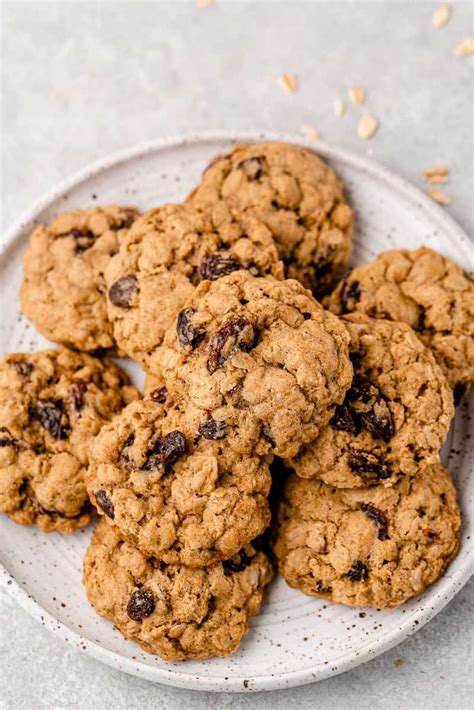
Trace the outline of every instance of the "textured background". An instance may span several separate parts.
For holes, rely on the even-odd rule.
[[[473,32],[473,4],[454,1],[451,21],[441,30],[432,27],[433,2],[290,2],[232,2],[221,0],[206,8],[197,8],[192,0],[168,2],[2,2],[2,220],[4,228],[60,179],[114,150],[157,137],[214,128],[299,131],[303,124],[313,125],[327,141],[372,157],[422,187],[422,169],[439,163],[450,168],[450,180],[445,189],[454,199],[448,210],[467,232],[473,233],[473,58],[454,58],[451,50]],[[474,584],[472,580],[447,608],[426,627],[392,651],[358,669],[309,687],[250,696],[218,696],[165,688],[121,674],[80,655],[42,629],[0,591],[0,708],[9,708],[149,708],[209,708],[214,701],[224,708],[356,708],[464,709],[471,706],[473,691],[472,629]],[[349,106],[345,116],[336,119],[332,107],[334,98],[347,98],[348,87],[361,84],[367,91],[366,110],[376,115],[381,125],[372,141],[361,142],[355,128],[362,107]],[[298,76],[299,89],[294,95],[281,90],[276,78],[286,70]]]

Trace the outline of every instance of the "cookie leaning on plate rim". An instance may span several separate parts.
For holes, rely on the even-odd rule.
[[[375,260],[354,269],[325,301],[325,305],[336,314],[362,312],[372,317],[404,322],[410,325],[427,347],[432,350],[455,394],[455,398],[458,403],[474,381],[474,282],[459,266],[447,258],[424,246],[414,251],[404,250],[393,250],[379,254]]]
[[[255,215],[269,228],[275,240],[279,253],[285,264],[287,277],[297,279],[319,297],[328,291],[342,274],[351,253],[353,213],[346,201],[341,183],[330,166],[312,151],[295,145],[275,142],[235,146],[230,154],[216,157],[203,173],[201,184],[188,196],[188,201],[197,205],[211,205],[224,202],[235,204],[243,213]]]
[[[29,354],[8,355],[0,364],[0,510],[20,524],[35,524],[45,532],[57,531],[66,533],[89,524],[93,512],[85,489],[84,477],[89,461],[90,440],[99,432],[102,425],[139,395],[125,374],[112,362],[62,348]]]
[[[92,351],[115,348],[115,342],[112,331],[112,326],[107,317],[105,280],[104,273],[120,242],[139,213],[135,208],[112,205],[81,210],[77,209],[59,214],[46,226],[40,225],[33,231],[28,248],[24,256],[24,277],[20,294],[22,309],[42,334],[54,342],[79,350]]]

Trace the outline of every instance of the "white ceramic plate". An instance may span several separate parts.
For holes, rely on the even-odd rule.
[[[0,515],[0,579],[18,602],[46,627],[86,653],[114,667],[156,682],[194,689],[222,691],[254,691],[297,686],[340,673],[370,659],[403,640],[439,612],[468,579],[472,569],[473,487],[467,443],[468,407],[474,408],[472,399],[459,410],[442,457],[456,479],[463,516],[461,552],[442,579],[419,598],[391,612],[332,605],[289,589],[280,578],[272,586],[262,613],[253,621],[250,633],[235,656],[202,662],[166,663],[121,638],[110,623],[98,617],[88,603],[81,582],[82,557],[91,533],[90,528],[69,536],[42,534],[34,528],[20,527]],[[311,143],[290,135],[215,135],[154,143],[112,157],[86,170],[57,189],[33,209],[7,234],[0,263],[1,353],[34,350],[49,345],[20,314],[17,294],[21,279],[21,256],[31,227],[65,209],[111,203],[133,203],[144,209],[169,201],[181,201],[199,180],[202,170],[213,156],[227,151],[234,142],[282,139],[313,147]],[[378,252],[392,247],[416,247],[425,243],[467,267],[471,256],[469,239],[444,212],[407,183],[378,166],[318,142],[316,150],[332,164],[345,183],[349,197],[357,213],[357,229],[353,259],[354,265],[371,258]],[[126,365],[140,386],[138,372]]]

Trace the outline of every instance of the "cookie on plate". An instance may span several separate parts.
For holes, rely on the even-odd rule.
[[[375,486],[368,489],[336,489],[316,480],[303,480],[292,474],[287,478],[283,500],[279,507],[277,528],[274,532],[273,545],[281,573],[289,585],[311,595],[354,606],[371,606],[381,608],[394,608],[422,592],[441,576],[459,549],[460,516],[454,487],[448,471],[438,464],[420,471],[415,477],[401,479],[394,487]]]
[[[19,524],[35,524],[44,531],[70,532],[89,523],[93,510],[88,498],[84,481],[84,473],[88,464],[91,441],[104,423],[138,395],[123,372],[111,362],[64,349],[57,349],[28,354],[9,355],[0,364],[0,510]]]
[[[421,339],[433,352],[444,373],[455,392],[455,397],[458,402],[474,380],[474,283],[460,267],[445,257],[423,246],[415,251],[395,250],[382,253],[372,262],[354,269],[327,300],[326,304],[329,309],[338,314],[356,311],[365,313],[373,317],[405,322],[413,328]]]
[[[262,143],[262,144],[236,146],[229,155],[219,157],[212,162],[204,173],[201,183],[187,199],[194,204],[213,204],[217,202],[231,200],[244,212],[254,214],[267,225],[275,239],[280,255],[286,266],[287,277],[297,279],[318,296],[328,291],[337,280],[348,261],[351,252],[353,212],[346,202],[341,184],[332,169],[310,150],[286,143]]]
[[[160,371],[172,395],[225,425],[225,436],[222,443],[242,453],[271,454],[294,457],[302,444],[312,440],[333,414],[336,405],[341,403],[352,379],[352,368],[348,354],[349,335],[343,323],[323,308],[300,283],[294,280],[278,281],[270,277],[258,278],[240,270],[214,282],[203,282],[188,301],[167,333],[160,354]]]
[[[391,485],[402,475],[413,475],[422,467],[439,462],[439,451],[446,437],[454,411],[452,392],[432,353],[422,343],[407,324],[373,319],[362,314],[356,313],[341,318],[351,337],[350,354],[354,369],[354,380],[342,404],[338,406],[329,424],[314,441],[305,446],[295,458],[286,461],[286,465],[292,468],[303,478],[319,478],[329,485],[346,488],[370,486],[376,484]]]
[[[171,564],[183,564],[193,567],[202,567],[231,557],[268,527],[270,520],[268,498],[271,482],[269,462],[260,457],[239,455],[225,444],[225,424],[209,417],[193,418],[189,410],[184,413],[172,403],[160,404],[156,398],[134,402],[100,432],[93,446],[90,466],[86,476],[86,484],[91,498],[110,523],[127,539],[145,553]]]
[[[248,545],[231,560],[201,569],[194,569],[180,565],[167,565],[143,553],[122,538],[102,519],[99,523],[85,556],[83,580],[89,600],[99,614],[112,620],[124,637],[137,643],[147,652],[157,654],[166,660],[200,659],[233,654],[248,631],[250,618],[259,612],[263,599],[264,589],[273,576],[271,564],[265,554]]]
[[[90,351],[112,348],[114,344],[112,328],[107,316],[106,295],[104,272],[112,256],[117,252],[119,242],[139,213],[134,208],[128,207],[109,206],[65,212],[57,216],[49,225],[37,227],[32,234],[29,246],[24,256],[24,278],[21,290],[21,306],[24,313],[44,336],[53,341],[79,350]]]
[[[173,205],[169,204],[149,211],[135,222],[127,237],[122,243],[119,253],[112,259],[106,273],[108,292],[108,311],[117,342],[129,356],[136,360],[152,375],[156,369],[156,352],[161,344],[165,332],[197,284],[204,279],[214,280],[224,275],[244,268],[257,275],[270,274],[283,278],[283,269],[272,236],[264,224],[223,205],[218,205],[208,210],[200,210],[190,205]]]

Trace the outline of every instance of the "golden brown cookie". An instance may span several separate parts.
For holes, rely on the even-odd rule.
[[[180,565],[167,565],[144,554],[124,540],[102,519],[99,523],[85,556],[83,581],[89,600],[99,614],[112,620],[124,637],[138,643],[146,652],[158,654],[166,660],[203,659],[215,656],[225,656],[235,652],[248,629],[250,619],[259,612],[263,598],[264,589],[273,576],[271,565],[265,554],[248,545],[231,560],[201,569],[194,569]]]
[[[226,434],[222,443],[242,453],[271,454],[294,457],[302,444],[312,440],[333,414],[336,405],[341,403],[352,379],[352,369],[348,355],[349,334],[341,321],[323,308],[300,283],[294,280],[278,281],[272,278],[257,278],[244,271],[239,271],[212,282],[203,282],[188,301],[167,333],[160,355],[160,371],[172,396],[224,425]]]
[[[24,257],[24,278],[21,290],[21,308],[43,335],[53,341],[76,349],[90,351],[114,347],[112,328],[107,316],[106,295],[104,272],[112,256],[117,252],[119,242],[139,213],[134,208],[111,206],[65,212],[59,215],[48,225],[37,227],[31,236],[30,243]]]
[[[365,313],[369,316],[408,323],[422,340],[433,352],[454,391],[458,402],[474,380],[474,283],[460,267],[448,259],[426,247],[414,251],[395,250],[382,253],[372,262],[354,269],[327,300],[326,307],[338,314],[356,311]]]
[[[197,284],[204,279],[214,280],[239,269],[245,269],[256,275],[269,274],[282,278],[283,269],[271,234],[264,224],[223,205],[217,205],[213,209],[201,210],[189,205],[165,205],[148,212],[136,221],[116,256],[112,259],[106,273],[108,292],[108,311],[117,342],[129,356],[138,361],[152,375],[156,369],[156,352],[161,344],[165,332]]]
[[[370,486],[376,484],[391,485],[402,475],[413,475],[422,467],[439,462],[439,451],[446,437],[454,411],[452,392],[432,353],[423,345],[409,326],[403,323],[372,319],[362,314],[356,313],[341,318],[351,336],[350,355],[354,369],[354,380],[342,404],[338,406],[329,424],[314,441],[306,445],[295,458],[286,461],[286,465],[294,469],[302,478],[319,478],[329,485],[345,488]]]
[[[283,500],[280,504],[273,544],[280,571],[289,585],[311,595],[354,606],[371,606],[381,608],[394,608],[422,592],[440,577],[449,563],[456,556],[459,546],[460,517],[455,491],[448,471],[439,464],[419,471],[415,477],[403,478],[393,487],[375,486],[369,489],[336,489],[316,480],[303,480],[292,474],[287,478]]]
[[[263,143],[261,144],[236,146],[231,154],[216,158],[205,171],[201,183],[187,199],[193,203],[207,205],[230,200],[245,213],[253,214],[263,221],[271,231],[286,267],[287,278],[296,278],[319,297],[337,281],[351,253],[353,212],[346,202],[341,184],[331,168],[312,151],[294,145],[282,143]]]
[[[156,398],[134,402],[101,431],[93,446],[90,466],[86,476],[86,484],[91,498],[110,523],[127,539],[145,553],[171,564],[185,564],[192,567],[202,567],[233,556],[245,545],[265,531],[270,521],[268,498],[271,482],[269,462],[263,458],[239,455],[227,446],[225,441],[226,429],[224,425],[202,414],[200,419],[172,404],[169,397],[164,405]]]
[[[123,372],[111,362],[63,349],[57,349],[28,354],[8,355],[0,365],[0,510],[19,524],[35,524],[44,531],[70,532],[87,524],[91,518],[92,512],[84,482],[84,473],[88,464],[91,442],[104,423],[138,395]]]

